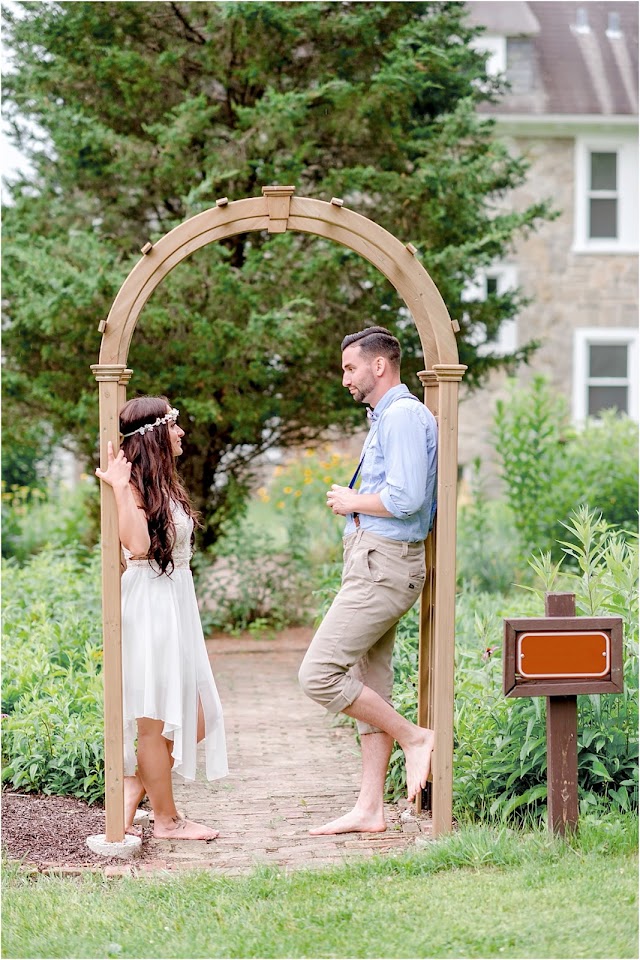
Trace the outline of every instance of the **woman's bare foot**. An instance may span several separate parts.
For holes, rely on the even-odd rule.
[[[144,799],[145,793],[144,787],[138,775],[131,776],[124,777],[124,804],[125,826],[125,831],[130,834],[136,812],[140,803]],[[133,835],[139,835],[134,832]]]
[[[370,814],[360,811],[356,806],[351,811],[343,816],[320,827],[308,830],[311,835],[331,835],[355,832],[384,832],[387,828],[382,814]]]
[[[133,836],[140,838],[142,837],[142,831],[141,827],[131,825],[125,829],[125,834]]]
[[[178,819],[182,820],[186,820],[186,815],[184,811],[178,810],[177,809],[176,814]],[[153,823],[155,820],[155,814],[152,808],[148,812],[149,821]]]
[[[421,789],[425,787],[429,777],[431,765],[431,756],[434,745],[435,736],[432,730],[424,728],[417,728],[419,735],[415,743],[404,749],[406,765],[407,789],[407,796],[409,801],[413,801]]]
[[[163,839],[201,840],[208,841],[214,840],[219,835],[219,831],[214,830],[204,825],[185,819],[176,817],[166,821],[154,823],[153,837]]]

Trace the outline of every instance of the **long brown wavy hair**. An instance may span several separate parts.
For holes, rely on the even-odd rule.
[[[163,423],[142,434],[135,433],[122,439],[122,448],[127,459],[132,464],[131,481],[137,491],[147,519],[150,538],[149,559],[155,561],[161,572],[170,575],[174,568],[172,552],[175,545],[176,533],[171,511],[171,501],[177,502],[194,521],[194,528],[201,525],[199,516],[192,506],[187,493],[178,475],[173,454],[168,423]],[[129,400],[120,411],[120,433],[126,434],[167,414],[168,400],[164,397],[151,397],[145,396]]]

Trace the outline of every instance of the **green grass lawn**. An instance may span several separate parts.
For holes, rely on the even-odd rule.
[[[567,844],[541,833],[518,833],[473,827],[401,857],[382,858],[330,870],[289,874],[262,868],[247,878],[221,878],[204,873],[140,879],[25,877],[10,865],[3,873],[3,957],[263,958],[332,957],[626,958],[638,956],[638,914],[637,823],[631,818],[582,827],[579,839]]]

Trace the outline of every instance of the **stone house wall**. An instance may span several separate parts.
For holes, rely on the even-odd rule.
[[[574,225],[574,138],[520,138],[512,141],[514,149],[528,158],[531,164],[526,183],[511,195],[511,203],[518,208],[549,196],[560,215],[520,242],[508,262],[516,266],[519,284],[532,301],[518,319],[518,344],[535,338],[542,342],[530,365],[521,366],[516,378],[524,384],[535,374],[542,373],[571,400],[573,381],[573,332],[582,327],[636,328],[638,321],[638,260],[634,254],[573,253]],[[468,480],[474,458],[481,457],[489,489],[497,490],[497,466],[490,439],[490,430],[497,398],[505,396],[506,376],[497,372],[492,375],[487,387],[470,395],[462,388],[460,410],[459,458],[463,478]]]

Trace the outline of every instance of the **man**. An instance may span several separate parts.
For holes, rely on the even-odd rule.
[[[305,693],[332,713],[342,712],[356,719],[361,738],[362,783],[355,807],[345,815],[310,832],[317,835],[351,832],[377,832],[386,830],[383,801],[385,779],[394,739],[405,752],[408,799],[412,800],[427,783],[435,734],[404,719],[391,705],[393,677],[392,656],[397,621],[418,599],[425,581],[424,541],[432,521],[435,499],[437,429],[433,415],[400,381],[401,346],[386,328],[375,326],[345,337],[342,343],[343,384],[357,401],[374,408],[359,470],[348,488],[334,484],[326,495],[330,510],[346,517],[342,586],[309,647],[298,676]],[[359,490],[352,489],[359,471],[362,475]]]

